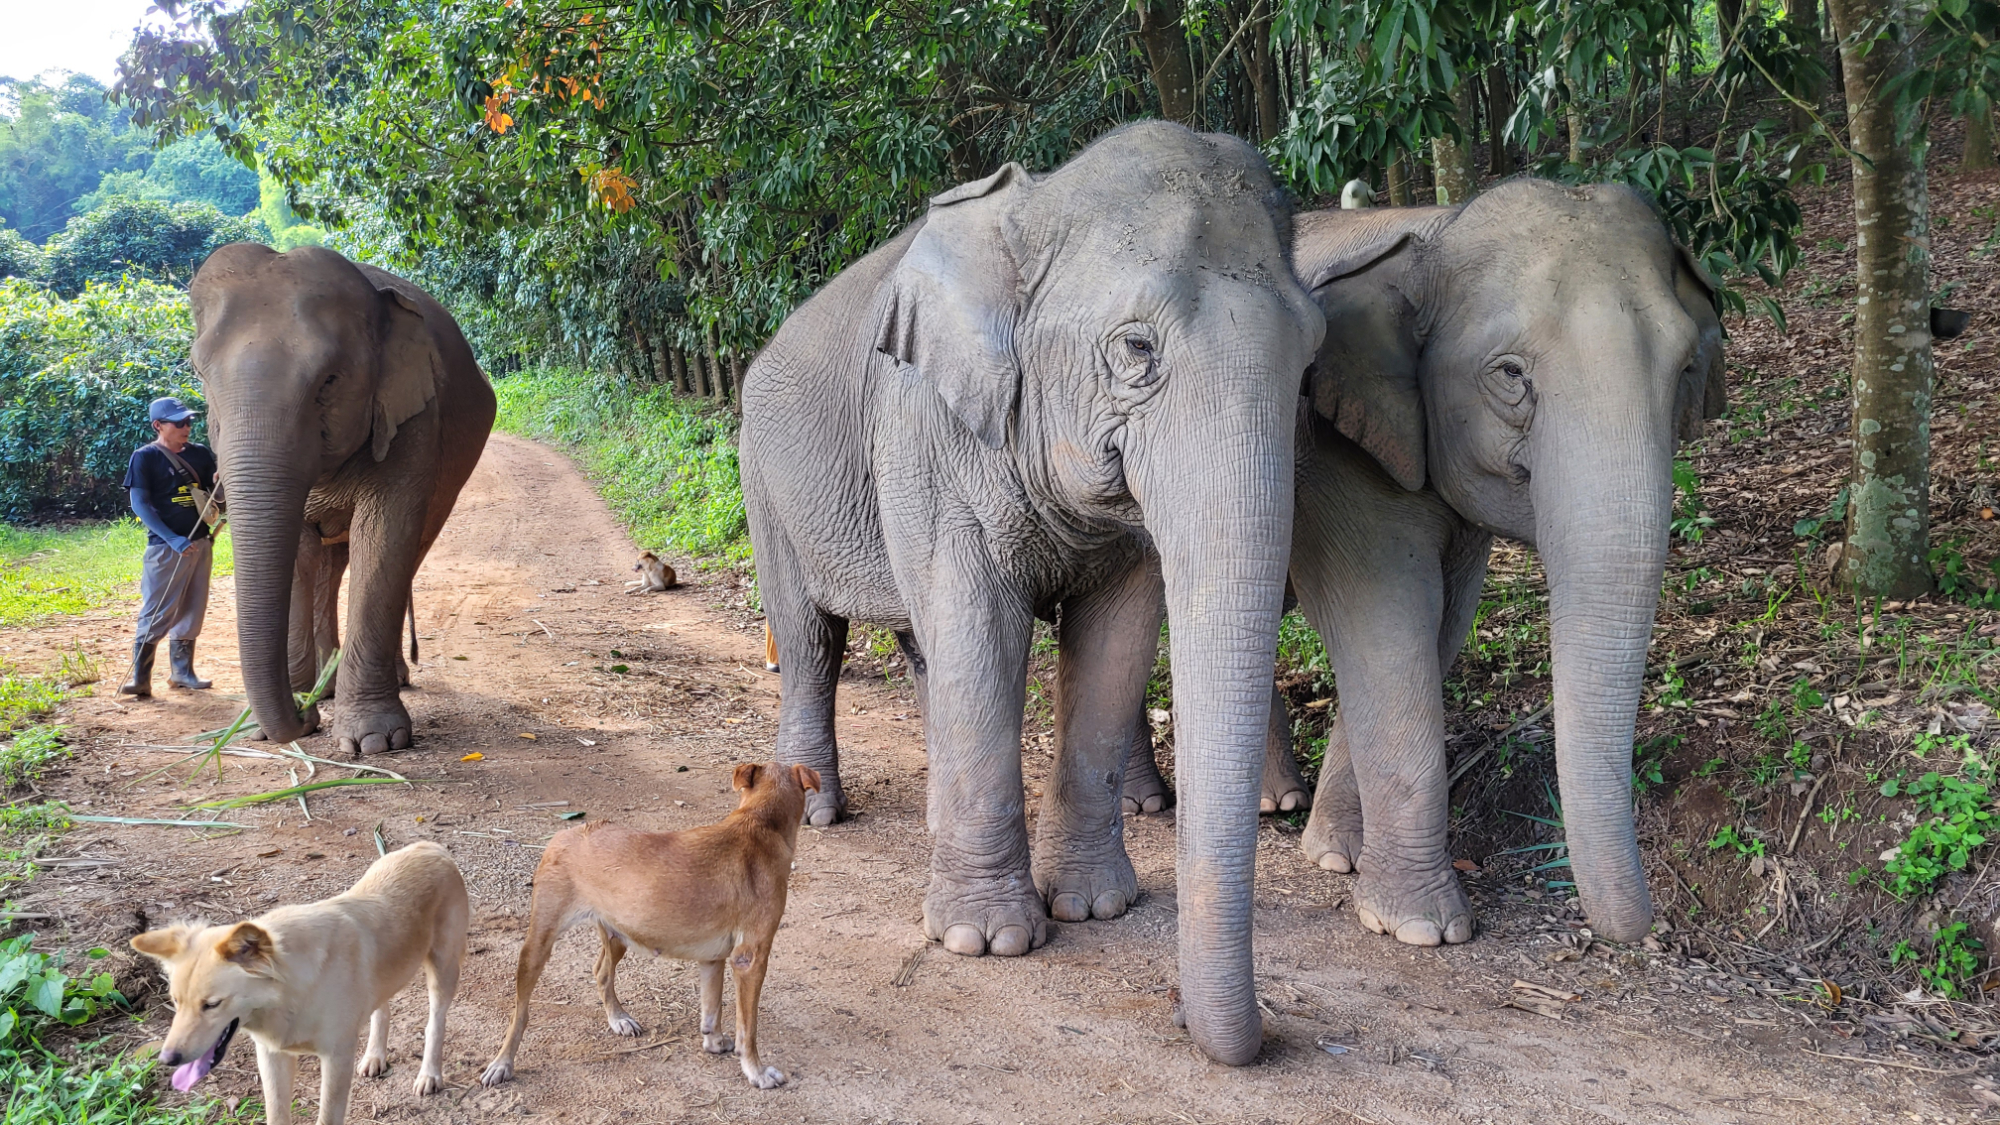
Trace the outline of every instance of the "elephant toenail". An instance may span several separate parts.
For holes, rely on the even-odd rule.
[[[1092,915],[1099,919],[1111,919],[1121,916],[1126,910],[1128,905],[1125,897],[1120,891],[1108,890],[1099,894],[1092,905]]]
[[[359,744],[353,738],[343,737],[339,740],[339,747],[342,753],[352,757],[358,758],[361,753]]]
[[[1125,797],[1121,799],[1121,810],[1123,814],[1130,815],[1137,814],[1143,811],[1141,805],[1135,798]]]
[[[978,927],[963,922],[949,927],[944,934],[942,943],[948,952],[966,956],[981,956],[987,952],[987,946],[983,934]]]
[[[378,754],[386,752],[389,744],[387,738],[379,733],[370,733],[361,738],[360,747],[362,754]]]
[[[411,744],[411,732],[406,728],[398,728],[390,734],[390,747],[395,750],[407,749]]]
[[[1025,927],[1013,925],[1001,928],[995,935],[988,950],[996,956],[1020,956],[1026,954],[1032,947],[1031,935]]]
[[[1090,919],[1090,909],[1080,892],[1059,892],[1050,902],[1050,915],[1062,921],[1082,921]]]
[[[1473,926],[1472,921],[1469,917],[1461,916],[1453,919],[1446,929],[1444,938],[1447,943],[1457,944],[1469,941],[1473,935]]]
[[[1143,811],[1147,813],[1152,813],[1161,811],[1165,806],[1165,797],[1156,795],[1146,798]]]
[[[1339,852],[1331,851],[1321,856],[1318,863],[1322,869],[1342,873],[1348,873],[1352,871],[1352,865],[1347,856]]]
[[[1427,947],[1441,945],[1442,935],[1440,929],[1436,924],[1428,919],[1414,919],[1402,924],[1395,933],[1395,938],[1400,943]]]
[[[1294,811],[1304,806],[1306,798],[1304,794],[1296,791],[1285,794],[1280,803],[1280,810],[1285,811]]]
[[[1363,927],[1372,932],[1379,934],[1389,932],[1377,915],[1367,908],[1357,905],[1357,919]]]
[[[810,824],[815,827],[825,827],[834,823],[837,816],[836,810],[830,806],[823,806],[813,810],[810,815]]]

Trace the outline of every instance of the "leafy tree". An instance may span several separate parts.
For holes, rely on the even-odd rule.
[[[147,169],[105,173],[96,190],[80,198],[74,206],[78,212],[90,211],[118,197],[169,202],[204,202],[233,217],[246,214],[260,207],[259,175],[228,154],[212,136],[200,135],[182,140],[156,152]]]
[[[11,278],[29,279],[38,275],[43,267],[43,255],[40,247],[22,238],[18,232],[0,226],[0,280]]]
[[[54,87],[40,81],[0,79],[0,221],[36,243],[59,231],[72,214],[77,200],[98,188],[106,173],[142,170],[151,162],[151,135],[129,127],[129,111],[105,102],[105,87],[86,75],[72,75]]]
[[[114,282],[124,275],[151,278],[184,286],[208,254],[217,247],[235,241],[269,241],[269,231],[256,218],[234,219],[205,203],[168,204],[144,200],[120,199],[89,213],[72,218],[62,231],[48,240],[42,277],[60,296],[76,296],[89,282]]]

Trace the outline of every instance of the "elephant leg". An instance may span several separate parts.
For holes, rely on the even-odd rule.
[[[1127,756],[1144,715],[1134,715],[1128,701],[1142,697],[1155,662],[1163,610],[1162,582],[1157,560],[1150,557],[1106,589],[1067,600],[1061,605],[1055,706],[1056,752],[1055,768],[1045,787],[1035,846],[1034,873],[1052,917],[1068,922],[1122,915],[1138,896],[1136,875],[1124,847],[1120,804]]]
[[[999,578],[951,570],[937,558],[921,604],[912,607],[913,625],[927,673],[925,731],[929,762],[928,823],[933,836],[931,883],[923,905],[926,935],[959,955],[1022,955],[1047,940],[1047,916],[1032,877],[1026,828],[1020,740],[1032,615]]]
[[[1352,873],[1362,852],[1363,840],[1362,805],[1344,723],[1337,717],[1329,726],[1326,746],[1310,816],[1301,840],[1301,849],[1307,860],[1327,870]]]
[[[1132,745],[1127,753],[1121,800],[1122,812],[1129,814],[1160,812],[1172,803],[1172,791],[1159,771],[1150,723],[1145,715],[1142,702],[1140,714],[1134,720]]]
[[[1262,773],[1262,792],[1260,798],[1260,812],[1294,811],[1311,805],[1310,794],[1293,750],[1292,721],[1283,693],[1274,686],[1272,690],[1269,722]]]
[[[804,823],[824,827],[846,816],[847,800],[840,776],[834,717],[837,685],[847,642],[848,620],[824,612],[808,598],[786,544],[779,542],[759,557],[759,583],[766,616],[779,652],[781,702],[775,756],[784,765],[806,765],[820,774],[820,791],[807,794]]]
[[[410,746],[412,734],[411,719],[399,696],[394,662],[409,591],[420,549],[425,497],[408,495],[419,490],[384,488],[356,509],[351,527],[348,624],[339,673],[340,695],[333,726],[341,750],[350,754],[379,753]],[[395,473],[394,454],[382,467],[388,477]]]
[[[308,523],[301,530],[297,556],[294,566],[293,592],[290,601],[287,634],[287,664],[292,691],[308,691],[314,683],[317,669],[314,659],[316,636],[315,594],[325,565],[326,548],[322,547],[317,528]]]
[[[912,633],[905,631],[895,632],[896,641],[905,658],[915,693],[919,718],[928,714],[927,693],[927,678],[925,664]]]
[[[324,547],[323,562],[314,593],[314,678],[340,648],[341,636],[339,621],[339,593],[350,559],[349,543],[341,542]],[[324,698],[333,698],[337,693],[340,674],[337,669],[328,683]]]

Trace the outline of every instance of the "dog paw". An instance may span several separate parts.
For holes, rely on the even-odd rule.
[[[734,1042],[731,1036],[718,1033],[704,1033],[703,1038],[703,1049],[708,1053],[721,1055],[733,1053],[734,1049]]]
[[[512,1079],[514,1075],[513,1067],[510,1059],[495,1059],[483,1072],[480,1079],[482,1085],[489,1088],[497,1086]]]
[[[385,1055],[368,1054],[363,1057],[357,1067],[357,1075],[364,1077],[373,1078],[382,1076],[390,1070],[389,1063]]]
[[[642,1031],[641,1026],[628,1015],[622,1014],[616,1017],[608,1017],[608,1024],[611,1031],[615,1034],[626,1037],[638,1037]]]
[[[746,1076],[752,1085],[760,1089],[770,1089],[783,1084],[787,1081],[786,1075],[774,1067],[763,1067],[760,1071],[747,1066],[743,1069]]]
[[[413,1084],[414,1091],[419,1096],[428,1096],[438,1093],[445,1088],[441,1073],[427,1071],[419,1075]]]

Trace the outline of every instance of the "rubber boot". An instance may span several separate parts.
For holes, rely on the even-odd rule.
[[[193,667],[194,640],[169,640],[170,660],[169,686],[185,689],[200,690],[212,687],[212,682],[198,677]]]
[[[157,642],[135,641],[131,675],[127,682],[119,687],[119,693],[143,698],[151,696],[151,682]]]

